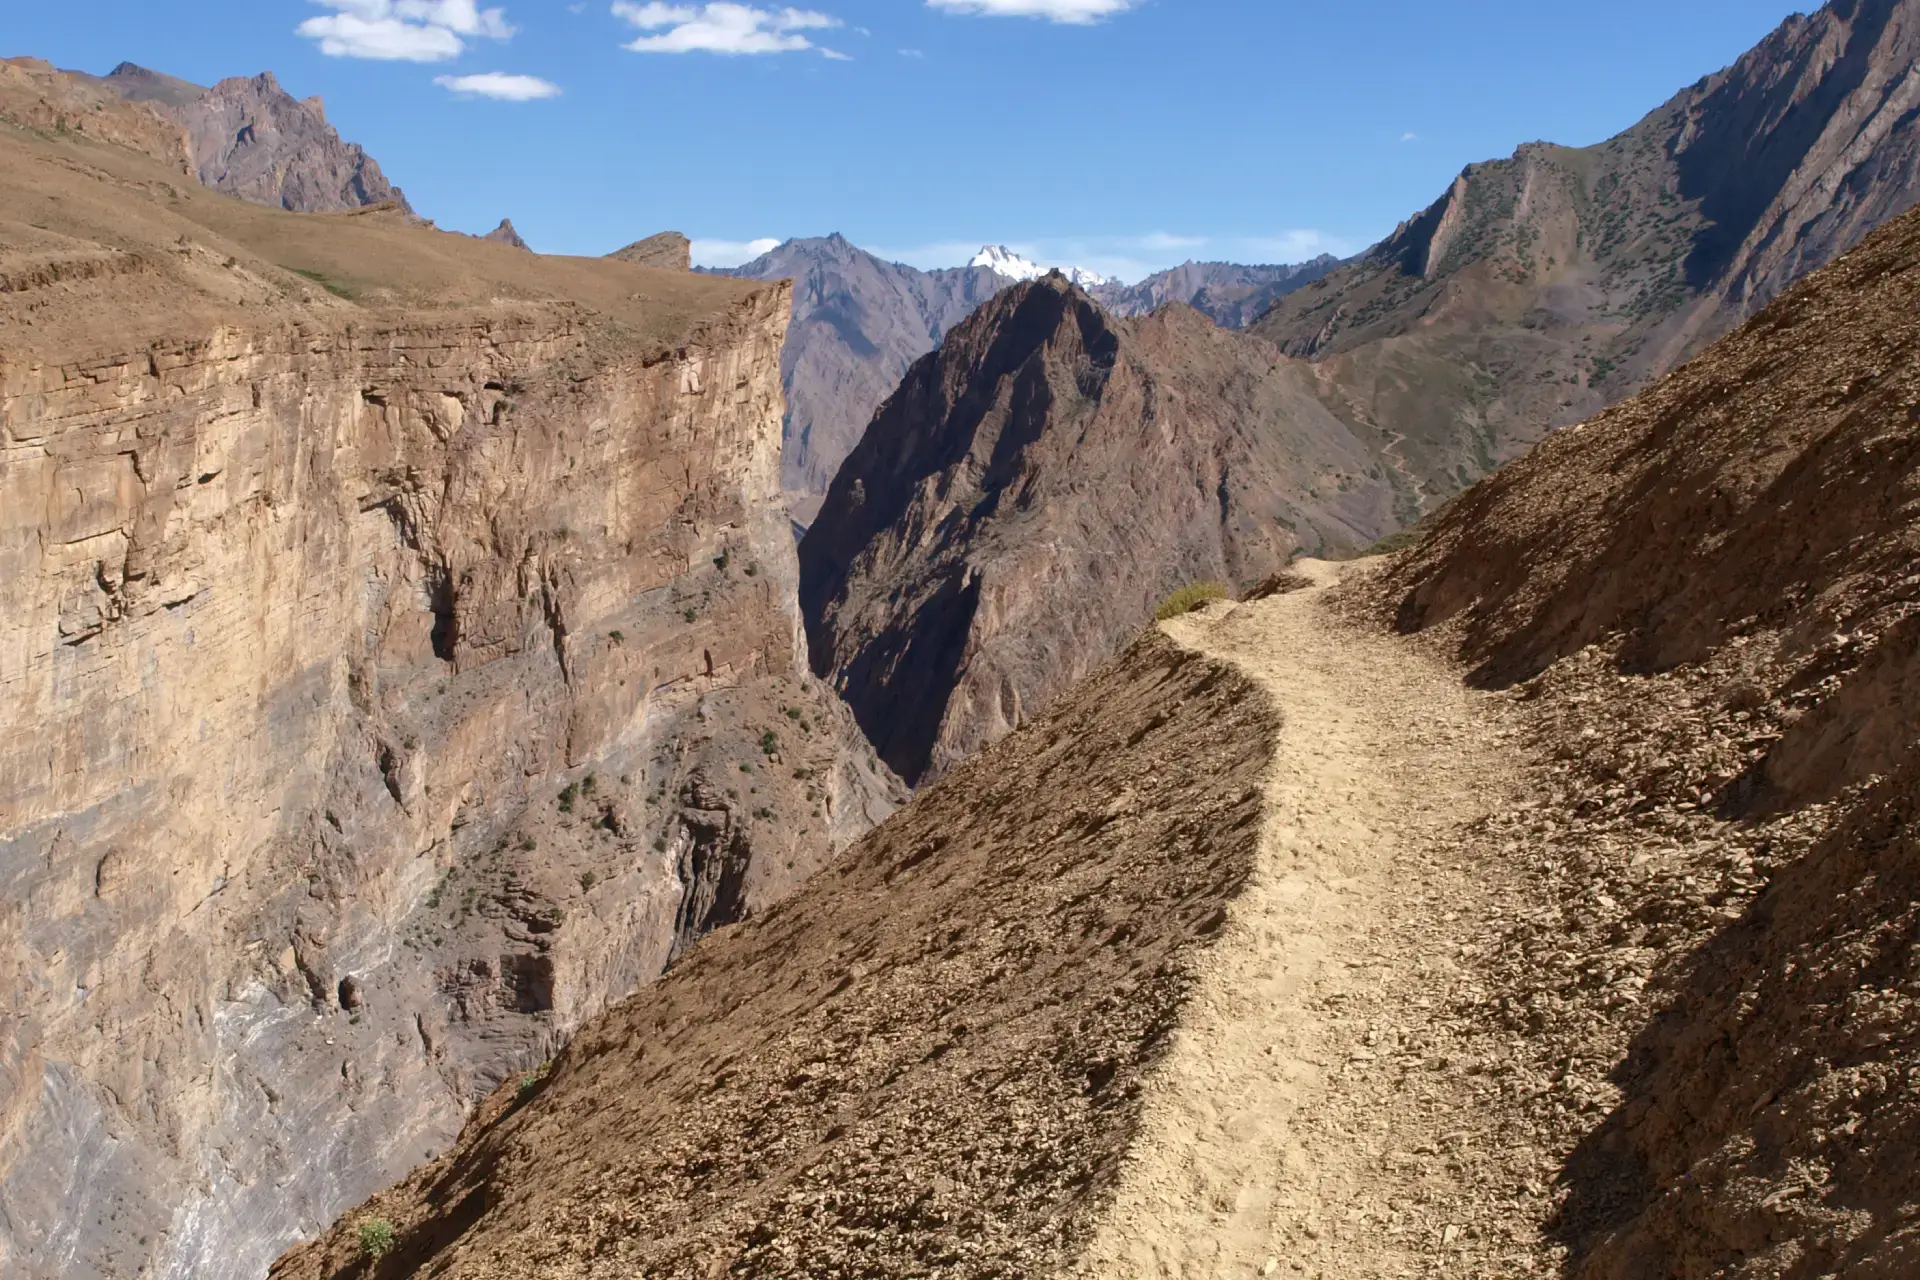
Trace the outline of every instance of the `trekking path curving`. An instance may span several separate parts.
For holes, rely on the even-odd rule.
[[[1251,604],[1215,607],[1165,625],[1177,642],[1234,662],[1259,680],[1282,708],[1285,723],[1268,792],[1267,825],[1258,867],[1207,958],[1168,1055],[1148,1090],[1142,1133],[1122,1171],[1117,1198],[1076,1272],[1098,1278],[1304,1275],[1332,1280],[1439,1275],[1520,1276],[1545,1270],[1537,1152],[1506,1149],[1493,1109],[1501,1104],[1450,1027],[1448,1010],[1486,997],[1469,971],[1476,922],[1525,893],[1518,873],[1468,853],[1470,827],[1518,797],[1522,777],[1500,698],[1466,689],[1458,673],[1405,640],[1360,629],[1328,608],[1327,589],[1353,567],[1306,561],[1295,568],[1312,586]]]

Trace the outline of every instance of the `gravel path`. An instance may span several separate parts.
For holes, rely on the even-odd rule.
[[[1352,628],[1326,605],[1340,566],[1309,562],[1298,567],[1314,586],[1251,604],[1216,607],[1166,625],[1178,642],[1235,662],[1269,689],[1286,718],[1269,787],[1261,862],[1213,951],[1169,1057],[1149,1086],[1145,1127],[1126,1165],[1116,1202],[1079,1268],[1088,1277],[1306,1275],[1342,1280],[1371,1277],[1539,1274],[1551,1261],[1540,1235],[1542,1153],[1500,1142],[1502,1094],[1481,1081],[1468,1035],[1455,1035],[1451,1012],[1493,998],[1476,984],[1473,937],[1526,896],[1519,864],[1472,853],[1489,815],[1515,803],[1523,780],[1504,701],[1465,689],[1458,675],[1405,641]]]

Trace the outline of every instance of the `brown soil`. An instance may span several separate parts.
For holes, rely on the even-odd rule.
[[[257,326],[276,314],[338,324],[355,319],[534,303],[575,307],[604,316],[641,341],[666,341],[726,311],[761,285],[612,261],[529,255],[509,245],[423,227],[394,205],[325,215],[292,215],[205,189],[186,174],[179,137],[146,108],[25,59],[0,64],[0,166],[9,176],[0,193],[0,292],[38,294],[0,314],[0,339],[11,349],[99,352],[143,348],[161,317],[170,332],[201,332],[225,322]],[[112,266],[112,289],[86,288],[107,269]]]
[[[1104,1202],[1138,1119],[1141,1079],[1166,1046],[1199,944],[1218,931],[1255,860],[1265,777],[1277,723],[1270,703],[1241,675],[1155,638],[1145,640],[1032,727],[964,766],[766,917],[709,939],[664,979],[585,1030],[525,1096],[503,1089],[451,1153],[278,1264],[274,1276],[598,1277],[1044,1275],[1066,1263]],[[401,1246],[376,1265],[360,1256],[357,1225],[374,1217],[396,1224]]]

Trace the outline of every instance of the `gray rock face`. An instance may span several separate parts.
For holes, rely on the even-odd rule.
[[[519,234],[509,219],[503,219],[495,229],[480,238],[487,240],[507,244],[513,247],[532,252],[531,247]]]
[[[742,267],[716,272],[760,280],[792,279],[795,283],[795,313],[782,365],[789,405],[783,448],[783,482],[798,520],[810,521],[838,468],[913,362],[934,349],[949,330],[1014,281],[981,267],[922,270],[881,259],[837,236],[792,240]],[[1334,263],[1327,259],[1296,267],[1242,267],[1225,264],[1188,264],[1131,286],[1102,286],[1094,294],[1117,315],[1141,315],[1173,301],[1190,304],[1222,324],[1241,325],[1268,308],[1274,299],[1323,275]]]
[[[1558,427],[1584,419],[1682,363],[1811,270],[1832,260],[1920,198],[1920,0],[1837,0],[1811,16],[1795,15],[1730,68],[1703,78],[1618,137],[1584,150],[1530,143],[1507,160],[1469,166],[1446,194],[1361,259],[1286,297],[1254,327],[1289,352],[1319,361],[1328,406],[1404,464],[1407,515],[1428,509]]]
[[[783,441],[782,479],[799,521],[809,521],[842,461],[858,441],[877,408],[897,386],[911,364],[934,348],[950,328],[1011,282],[982,267],[927,271],[884,261],[835,235],[823,238],[791,240],[750,263],[723,273],[756,280],[794,280],[794,316],[781,366],[789,401]]]
[[[1092,296],[1113,314],[1124,316],[1142,315],[1174,302],[1187,304],[1225,328],[1244,328],[1271,309],[1279,299],[1318,280],[1342,264],[1340,259],[1325,254],[1305,263],[1285,265],[1246,265],[1218,262],[1190,262],[1148,277],[1134,285],[1103,285],[1090,290]]]
[[[386,178],[377,162],[358,145],[343,141],[327,121],[320,98],[297,100],[283,90],[272,73],[223,80],[210,89],[124,62],[106,77],[87,78],[131,101],[141,102],[184,127],[194,171],[203,184],[247,200],[300,212],[333,212],[392,202],[411,213],[403,193]]]
[[[919,361],[847,459],[801,545],[801,598],[814,668],[839,688],[884,759],[911,782],[937,774],[1028,720],[1135,637],[1167,594],[1201,579],[1247,587],[1283,567],[1295,553],[1365,546],[1392,524],[1392,491],[1383,465],[1314,398],[1310,368],[1177,304],[1136,320],[1112,317],[1057,274],[1003,293],[952,332],[939,351]]]

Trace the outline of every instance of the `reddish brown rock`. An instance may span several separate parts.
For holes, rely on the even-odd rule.
[[[1136,636],[1166,594],[1201,579],[1251,587],[1301,551],[1320,553],[1366,545],[1392,524],[1391,495],[1381,464],[1320,406],[1307,367],[1178,305],[1135,321],[1114,318],[1061,276],[1007,290],[954,331],[939,351],[917,363],[843,466],[801,548],[801,596],[815,668],[839,688],[886,761],[910,781],[938,773],[1027,720]]]

